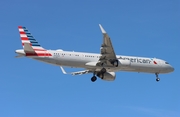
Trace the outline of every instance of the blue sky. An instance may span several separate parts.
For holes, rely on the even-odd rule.
[[[2,54],[0,64],[0,117],[58,117],[62,116],[67,117],[113,117],[117,117],[121,116],[126,117],[180,117],[180,81],[179,74],[180,66],[179,62],[180,58],[179,52],[180,48],[180,4],[179,0],[113,0],[110,1],[106,0],[102,1],[92,0],[83,1],[77,0],[68,0],[64,1],[58,0],[45,1],[41,0],[33,0],[29,1],[21,0],[0,0],[0,37],[1,43],[0,50]],[[26,58],[15,58],[14,50],[22,48],[17,27],[18,25],[26,26],[33,35],[44,48],[51,49],[60,49],[74,51],[94,52],[99,53],[100,46],[102,42],[102,35],[98,26],[100,22],[111,37],[116,54],[127,55],[154,57],[167,60],[175,69],[174,73],[160,75],[161,81],[157,83],[154,74],[135,73],[127,72],[118,72],[115,82],[103,81],[99,79],[93,84],[90,80],[92,74],[78,76],[74,76],[63,75],[59,67],[43,63]],[[67,71],[76,71],[76,69],[72,69],[66,68]]]

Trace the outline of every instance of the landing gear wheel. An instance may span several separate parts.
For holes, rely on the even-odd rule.
[[[95,82],[97,79],[96,75],[95,77],[94,75],[91,79],[92,82]]]
[[[157,83],[159,80],[160,82],[160,78],[156,78]]]

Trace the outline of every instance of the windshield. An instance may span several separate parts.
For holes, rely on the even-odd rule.
[[[165,64],[170,64],[167,62],[165,62]]]

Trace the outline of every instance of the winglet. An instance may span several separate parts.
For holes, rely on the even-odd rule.
[[[62,69],[63,74],[67,74],[63,67],[61,66],[60,65],[61,71]]]
[[[101,25],[100,23],[99,26],[103,34],[107,33],[106,32]]]

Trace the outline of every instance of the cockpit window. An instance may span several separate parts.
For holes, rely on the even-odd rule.
[[[170,64],[167,62],[165,62],[165,64]]]

